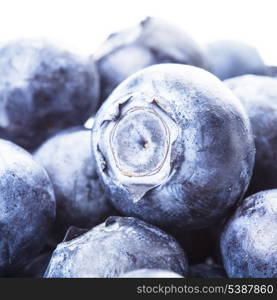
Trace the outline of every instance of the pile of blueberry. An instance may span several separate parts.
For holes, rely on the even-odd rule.
[[[235,41],[220,41],[201,47],[184,32],[163,20],[148,18],[136,26],[111,35],[94,56],[83,58],[44,42],[34,41],[15,41],[0,47],[0,277],[111,277],[115,278],[146,277],[277,277],[277,90],[276,67],[265,65],[256,49]]]

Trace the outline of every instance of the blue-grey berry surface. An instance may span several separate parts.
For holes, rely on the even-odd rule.
[[[160,269],[140,269],[138,270],[133,270],[135,271],[128,272],[122,275],[121,278],[182,278],[184,277],[174,272]]]
[[[101,80],[101,100],[104,101],[118,84],[137,71],[150,65],[162,63],[179,63],[197,66],[208,69],[209,66],[203,49],[185,32],[174,25],[158,18],[149,17],[135,26],[110,35],[97,52],[96,56],[96,60]]]
[[[43,143],[34,154],[34,158],[43,166],[48,173],[53,185],[56,198],[57,208],[56,229],[65,230],[71,225],[78,227],[90,228],[102,222],[109,216],[115,214],[115,211],[108,200],[106,195],[99,182],[98,175],[96,171],[95,161],[91,159],[92,152],[91,147],[91,131],[80,126],[68,129],[60,132]]]
[[[243,105],[250,119],[255,140],[256,152],[255,166],[248,193],[253,194],[263,190],[277,188],[277,104],[277,79],[265,76],[245,75],[224,81],[225,83],[239,99]]]
[[[268,73],[268,69],[264,63],[262,58],[256,48],[238,41],[228,40],[218,40],[207,45],[207,56],[209,60],[211,72],[222,80],[246,74],[252,74],[265,75]]]
[[[101,181],[113,204],[122,214],[137,217],[171,232],[179,230],[190,230],[208,226],[220,219],[242,198],[248,186],[252,173],[255,151],[252,133],[249,120],[240,102],[220,80],[208,72],[196,67],[178,64],[161,64],[146,68],[134,74],[118,86],[98,111],[92,131],[93,157],[96,161],[97,169]]]
[[[128,272],[139,269],[159,269],[172,271],[183,276],[187,275],[188,270],[188,266],[185,254],[174,238],[157,228],[135,218],[119,217],[109,217],[105,222],[87,232],[72,240],[59,244],[53,254],[44,277],[49,278],[104,277],[119,277]]]
[[[8,139],[29,150],[32,150],[42,143],[46,138],[62,129],[77,125],[81,125],[97,109],[99,98],[99,79],[95,64],[92,58],[88,60],[77,56],[44,42],[29,40],[31,41],[16,41],[1,45],[0,50],[0,137]]]
[[[277,276],[277,217],[277,189],[273,189],[257,193],[245,199],[228,222],[221,236],[221,249],[222,257],[225,269],[229,277],[242,278],[276,278]]]
[[[0,276],[10,276],[26,265],[38,254],[45,244],[51,227],[54,221],[55,215],[55,199],[52,184],[46,172],[40,165],[35,162],[30,154],[16,145],[8,141],[0,139]]]

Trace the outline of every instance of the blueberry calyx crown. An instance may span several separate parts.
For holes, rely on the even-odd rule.
[[[156,174],[162,167],[165,161],[169,148],[169,131],[167,126],[159,115],[152,108],[138,107],[133,107],[125,113],[123,117],[118,120],[112,130],[110,137],[110,145],[117,167],[125,176],[134,177],[150,176]]]
[[[100,127],[100,138],[98,144],[98,151],[102,156],[103,173],[111,178],[115,184],[121,182],[132,198],[133,202],[137,202],[149,191],[155,187],[160,185],[167,180],[171,171],[170,161],[172,145],[177,138],[178,134],[178,129],[177,125],[169,116],[155,97],[147,97],[143,95],[133,95],[124,98],[114,103],[108,115],[106,113]]]

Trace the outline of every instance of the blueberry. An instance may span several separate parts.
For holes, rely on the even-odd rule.
[[[96,159],[97,169],[103,185],[115,207],[124,215],[138,217],[173,233],[176,230],[190,230],[208,226],[224,216],[243,195],[248,186],[252,172],[255,150],[249,121],[238,99],[216,77],[200,68],[178,64],[159,64],[138,72],[119,85],[98,111],[92,133],[94,159]]]
[[[253,47],[248,45],[241,42],[230,40],[220,40],[214,42],[207,45],[207,55],[209,59],[211,66],[211,71],[218,77],[222,80],[229,78],[238,76],[246,74],[258,74],[263,75],[267,73],[267,69],[260,55],[257,50]]]
[[[255,138],[256,154],[256,160],[253,175],[249,189],[248,194],[253,194],[259,191],[268,189],[277,188],[277,164],[275,163],[277,159],[277,101],[277,80],[274,78],[264,76],[246,75],[225,81],[226,84],[241,101],[245,108],[245,109],[249,116]]]
[[[95,111],[98,105],[99,83],[99,79],[95,64],[92,59],[89,61],[80,58],[66,51],[54,47],[45,43],[34,41],[16,41],[0,47],[0,137],[8,139],[31,151],[48,137],[60,130],[72,126],[83,124],[88,117]]]
[[[50,278],[69,277],[118,277],[130,271],[147,268],[150,269],[161,269],[175,272],[183,276],[187,274],[188,267],[185,255],[183,251],[174,238],[157,228],[144,222],[134,218],[118,217],[109,217],[105,222],[73,240],[59,244],[54,252],[44,277]]]
[[[30,154],[16,145],[8,141],[0,139],[0,239],[0,276],[10,276],[30,262],[39,252],[43,247],[46,242],[50,227],[51,227],[55,216],[55,202],[53,188],[48,176],[44,169],[35,162]]]
[[[226,272],[222,266],[212,263],[200,263],[202,264],[198,264],[190,266],[189,271],[189,277],[192,278],[227,278]]]
[[[113,89],[121,82],[129,76],[142,68],[159,63],[179,63],[192,65],[205,68],[208,68],[208,66],[204,52],[200,48],[186,33],[173,25],[157,18],[149,17],[135,26],[117,33],[112,34],[102,46],[96,55],[97,64],[101,80],[101,95],[102,101],[106,99]]]
[[[276,246],[277,236],[277,189],[273,190],[269,190],[257,193],[245,199],[228,222],[221,236],[221,251],[225,269],[229,277],[249,278],[266,278],[277,277],[277,250]]]
[[[57,210],[56,229],[63,232],[71,225],[78,227],[90,228],[104,221],[109,216],[115,214],[115,210],[112,207],[99,183],[98,177],[94,161],[91,160],[91,131],[80,126],[63,131],[52,137],[40,146],[34,155],[35,159],[44,166],[53,184],[57,203]]]
[[[157,269],[140,269],[134,271],[128,272],[122,275],[121,278],[183,278],[182,276],[174,272],[165,270]]]

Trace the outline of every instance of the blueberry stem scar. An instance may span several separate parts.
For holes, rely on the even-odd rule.
[[[139,177],[150,176],[155,174],[159,172],[163,166],[166,160],[169,151],[170,145],[170,133],[169,129],[167,125],[159,114],[152,109],[147,107],[139,106],[135,106],[127,111],[115,124],[110,134],[110,145],[114,160],[117,167],[123,175],[131,177]],[[130,128],[133,127],[132,122],[136,122],[135,118],[131,118],[136,116],[136,112],[138,117],[139,115],[147,113],[148,117],[152,122],[154,127],[150,129],[150,133],[154,138],[158,133],[156,132],[160,131],[160,138],[157,142],[157,145],[151,142],[151,137],[149,140],[149,137],[145,138],[144,135],[149,134],[146,127],[146,132],[140,131],[135,127],[134,130],[138,136],[140,141],[138,142],[140,146],[138,151],[144,150],[143,155],[146,159],[147,151],[154,147],[154,150],[149,154],[151,155],[148,159],[147,164],[155,164],[150,170],[145,170],[142,172],[139,170],[135,170],[132,172],[128,171],[120,162],[120,156],[125,149],[128,153],[128,149],[124,148],[119,151],[121,149],[116,148],[116,141],[120,135],[120,127],[122,124],[131,122]],[[127,147],[134,147],[135,141],[131,140],[131,136]],[[158,153],[162,151],[160,160]],[[130,132],[125,132],[124,135],[130,134]],[[135,160],[136,160],[136,157],[131,158]],[[154,161],[158,159],[157,163]]]

